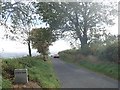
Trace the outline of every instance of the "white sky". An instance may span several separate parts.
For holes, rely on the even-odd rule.
[[[28,53],[28,49],[27,45],[25,45],[17,41],[15,41],[5,40],[1,39],[3,36],[3,32],[1,31],[0,35],[0,51],[1,53],[8,52],[23,52]],[[55,42],[54,42],[52,46],[50,46],[49,50],[50,48],[50,53],[54,53],[53,54],[66,49],[70,49],[70,47],[69,43],[64,40],[59,40]],[[118,24],[115,25],[107,29],[113,34],[118,34]],[[36,52],[36,50],[34,49],[32,49],[32,52]]]
[[[5,32],[4,31],[4,27],[0,26],[0,31],[1,29],[0,34],[0,43],[1,41],[0,46],[0,53],[18,53],[16,52],[24,53],[28,53],[28,46],[26,44],[22,44],[21,40],[19,41],[14,41],[3,39],[2,39],[4,36]],[[52,46],[51,45],[49,49],[50,53],[55,54],[53,53],[58,53],[58,52],[66,49],[70,49],[70,47],[69,43],[64,41],[65,40],[56,40],[58,41],[54,42]],[[45,26],[44,22],[43,24],[39,25],[39,27],[45,27]],[[35,53],[37,50],[36,49],[32,49],[32,53]]]
[[[0,53],[11,52],[21,52],[25,53],[23,52],[28,53],[28,49],[27,45],[21,43],[16,41],[5,40],[1,39],[3,37],[4,31],[3,33],[3,29],[4,28],[0,27]],[[66,49],[70,49],[70,47],[69,43],[63,40],[59,40],[54,43],[52,44],[54,45],[49,47],[50,53],[54,53],[53,54]],[[118,19],[115,20],[116,24],[114,26],[106,28],[109,30],[107,31],[113,34],[116,34],[117,36],[118,32]],[[32,49],[32,52],[36,52],[36,50],[34,49]]]
[[[118,18],[117,18],[114,20],[115,24],[114,26],[108,27],[106,28],[108,32],[109,32],[114,35],[118,35],[119,31],[118,33]]]
[[[3,42],[1,43],[0,44],[0,52],[2,53],[6,53],[4,52],[11,53],[9,52],[13,53],[18,52],[23,53],[21,52],[26,53],[28,52],[28,48],[27,45],[21,43],[16,41],[4,40],[0,39],[0,42]],[[51,53],[58,53],[56,52],[61,51],[66,49],[70,49],[70,47],[68,43],[63,40],[60,40],[56,41],[54,44],[53,42],[53,46],[49,46],[51,47],[49,48]],[[36,52],[38,50],[32,49],[32,52]]]
[[[0,34],[0,53],[16,53],[14,52],[18,53],[16,52],[24,53],[28,53],[28,48],[26,44],[22,44],[22,43],[18,41],[14,41],[3,39],[2,39],[4,36],[4,32],[5,34],[3,27],[0,27],[0,31],[1,29]],[[54,42],[52,46],[50,46],[49,51],[50,49],[50,53],[55,54],[53,53],[58,53],[58,52],[66,49],[70,49],[70,47],[69,43],[64,41],[65,40],[59,40],[55,42]],[[36,49],[32,49],[32,53],[35,53],[37,50]]]
[[[52,44],[54,45],[49,47],[50,51],[50,52],[54,54],[54,53],[58,53],[60,51],[67,50],[65,49],[70,49],[71,48],[69,43],[64,40],[59,40],[55,42]]]

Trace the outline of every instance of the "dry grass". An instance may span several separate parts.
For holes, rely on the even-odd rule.
[[[29,81],[28,83],[24,84],[16,84],[11,87],[15,90],[27,88],[32,88],[30,89],[35,88],[42,88],[35,82]]]

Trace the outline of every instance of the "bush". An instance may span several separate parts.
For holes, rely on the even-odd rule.
[[[86,45],[82,48],[81,47],[80,53],[81,51],[81,54],[85,55],[89,55],[93,52],[91,52],[91,48],[87,45]]]
[[[23,68],[23,65],[18,62],[17,60],[11,60],[13,59],[9,60],[3,60],[2,64],[3,62],[2,67],[3,71],[2,74],[3,76],[9,78],[13,78],[14,74],[14,69],[21,68]]]
[[[110,45],[106,46],[104,46],[106,47],[101,50],[100,49],[98,55],[99,57],[100,58],[105,60],[105,59],[112,62],[118,62],[118,43],[117,42]]]

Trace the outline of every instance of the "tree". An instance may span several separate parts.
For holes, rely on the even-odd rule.
[[[27,4],[20,2],[10,3],[12,2],[4,2],[2,5],[2,20],[5,25],[8,24],[10,24],[11,29],[8,30],[7,28],[7,32],[14,34],[13,40],[14,39],[22,39],[23,44],[24,43],[27,43],[28,44],[29,56],[33,56],[31,54],[31,47],[30,43],[31,43],[29,39],[26,38],[28,38],[30,34],[30,30],[35,20],[34,20],[35,18],[33,14],[34,14],[34,9],[33,11],[32,5],[31,3],[27,3]],[[7,36],[10,34],[6,33],[6,37]]]
[[[20,7],[23,13],[22,15],[19,13],[18,14],[19,11],[18,9],[18,12],[12,12],[14,13],[12,17],[13,28],[16,29],[18,29],[18,33],[20,32],[22,35],[22,39],[23,37],[24,41],[27,41],[29,53],[29,56],[32,56],[31,51],[31,41],[28,39],[27,39],[30,35],[30,31],[33,23],[32,20],[33,20],[32,15],[33,14],[32,9],[29,4],[27,5],[26,5],[22,3],[20,6],[18,6],[19,9]],[[16,30],[13,31],[17,32]],[[23,35],[24,33],[24,37]]]
[[[83,49],[86,48],[86,45],[88,48],[89,42],[91,42],[92,38],[90,35],[91,32],[95,30],[104,30],[105,25],[113,25],[114,23],[113,24],[115,10],[116,11],[111,2],[111,7],[109,4],[109,6],[102,3],[92,2],[66,2],[57,3],[53,2],[51,3],[47,3],[40,2],[34,6],[37,7],[37,14],[42,15],[42,20],[48,23],[52,29],[57,30],[63,34],[65,33],[63,32],[67,32],[71,33],[71,37],[72,35],[75,39],[79,39],[81,44],[81,48]]]
[[[109,33],[110,34],[105,34],[105,38],[104,43],[106,45],[110,45],[116,42],[118,42],[118,39],[116,35],[113,35]]]
[[[49,28],[34,28],[36,29],[32,29],[29,39],[31,39],[33,48],[37,49],[39,53],[41,53],[43,55],[43,59],[46,61],[47,60],[46,57],[48,54],[48,52],[49,48],[48,50],[49,47],[52,43],[53,42],[57,39],[56,38],[51,29]]]
[[[90,44],[91,53],[94,55],[97,55],[99,51],[102,51],[102,48],[104,53],[105,48],[108,47],[110,48],[110,45],[111,47],[113,45],[115,49],[117,45],[115,45],[118,41],[118,37],[115,35],[113,35],[109,33],[108,34],[105,32],[104,32],[100,34],[94,34],[97,35],[95,39],[94,37],[94,39]],[[110,53],[112,50],[113,49],[111,49]],[[116,53],[118,52],[113,52]]]

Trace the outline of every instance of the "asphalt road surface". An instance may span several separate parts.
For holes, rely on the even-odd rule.
[[[117,80],[115,80],[104,75],[96,73],[86,69],[78,67],[72,64],[66,63],[62,61],[57,58],[53,58],[52,61],[52,62],[54,66],[55,71],[57,76],[60,81],[62,88],[118,88],[118,84]]]

